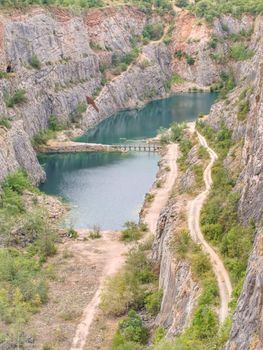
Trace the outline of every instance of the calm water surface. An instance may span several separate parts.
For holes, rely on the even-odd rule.
[[[40,155],[39,158],[47,173],[47,181],[39,188],[49,194],[62,196],[71,203],[72,208],[65,224],[79,228],[90,228],[97,223],[103,229],[120,229],[127,220],[138,220],[139,211],[145,194],[149,189],[155,178],[159,156],[152,153],[129,153],[125,154],[113,153],[76,153],[70,154]],[[160,127],[169,127],[171,123],[175,121],[180,122],[194,120],[199,113],[208,113],[216,95],[207,93],[194,93],[190,94],[178,95],[169,98],[152,102],[139,110],[123,111],[104,121],[78,140],[82,141],[112,144],[126,142],[155,136]]]

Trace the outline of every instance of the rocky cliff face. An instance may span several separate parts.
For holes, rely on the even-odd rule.
[[[200,287],[194,279],[188,262],[176,258],[171,250],[171,241],[176,233],[176,229],[178,225],[178,220],[182,207],[182,203],[177,203],[172,198],[163,211],[159,219],[156,235],[153,247],[153,259],[160,267],[159,287],[163,292],[163,297],[160,311],[156,320],[156,325],[163,327],[167,330],[167,337],[173,337],[182,332],[187,325],[190,319],[200,291]]]
[[[240,219],[245,224],[252,220],[255,222],[257,228],[254,238],[254,246],[249,261],[245,281],[233,318],[233,324],[229,340],[225,348],[228,350],[243,350],[248,349],[259,350],[263,348],[263,332],[262,328],[263,316],[262,312],[263,308],[263,251],[262,247],[263,238],[261,224],[262,226],[263,209],[262,205],[263,195],[263,183],[262,168],[263,150],[262,146],[263,142],[263,94],[262,90],[263,82],[263,40],[263,18],[259,16],[254,23],[254,30],[251,38],[250,47],[255,51],[255,55],[251,59],[244,62],[233,65],[237,82],[237,88],[228,96],[227,101],[221,101],[214,106],[210,114],[208,121],[213,127],[217,127],[222,120],[233,132],[233,137],[234,141],[242,141],[242,154],[239,161],[239,165],[242,170],[237,182],[236,187],[241,193],[241,198],[239,202],[239,213]],[[240,101],[240,95],[244,89],[248,89],[246,96],[249,102],[249,111],[245,120],[238,119],[238,105]],[[231,29],[232,21],[226,21]],[[250,18],[245,18],[244,21],[250,21]],[[232,28],[237,28],[234,24]],[[227,165],[231,168],[231,163]]]
[[[103,10],[92,10],[78,17],[65,10],[55,10],[33,9],[25,14],[19,12],[11,16],[0,15],[0,44],[1,48],[0,67],[4,72],[9,62],[16,73],[7,79],[0,79],[0,116],[7,116],[14,121],[11,131],[6,134],[6,144],[15,144],[13,137],[16,131],[15,121],[20,121],[20,133],[24,134],[27,144],[25,149],[15,153],[12,162],[7,157],[7,148],[2,151],[3,164],[9,164],[0,169],[0,180],[4,177],[8,170],[16,169],[18,165],[26,170],[36,183],[44,178],[42,171],[36,171],[39,167],[36,157],[32,158],[34,153],[29,141],[33,136],[41,130],[47,128],[50,115],[55,115],[63,122],[70,122],[78,112],[78,105],[84,101],[86,96],[93,96],[101,87],[102,75],[99,68],[102,63],[111,63],[112,55],[128,53],[132,48],[131,43],[131,37],[142,33],[146,20],[145,14],[133,8],[124,6],[119,8],[107,8]],[[156,43],[143,48],[143,57],[150,62],[146,68],[141,65],[133,65],[126,71],[105,86],[98,98],[99,114],[90,107],[83,116],[82,127],[86,128],[95,124],[121,109],[140,105],[147,100],[165,95],[164,85],[170,74],[169,66],[170,62],[170,56],[166,46],[160,43]],[[6,100],[14,95],[19,88],[26,92],[27,101],[9,108],[6,105]],[[33,57],[37,57],[41,63],[41,69],[34,69],[29,65]],[[24,159],[32,159],[26,163]]]

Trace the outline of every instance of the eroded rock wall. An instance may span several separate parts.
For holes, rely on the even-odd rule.
[[[164,327],[167,331],[167,337],[173,337],[182,332],[189,322],[198,296],[200,292],[200,287],[197,282],[193,277],[189,263],[187,261],[178,259],[172,251],[171,244],[173,238],[176,234],[176,230],[179,216],[182,208],[182,203],[176,203],[176,200],[171,199],[162,213],[159,218],[157,230],[153,247],[153,261],[158,264],[160,269],[159,282],[159,286],[163,293],[163,297],[160,311],[155,322],[159,326]]]
[[[233,318],[233,324],[229,340],[225,347],[226,350],[246,350],[248,349],[259,350],[263,348],[263,271],[263,235],[262,230],[263,206],[263,170],[262,166],[263,154],[263,61],[263,18],[259,15],[254,24],[254,30],[251,38],[250,47],[255,51],[255,55],[249,60],[233,65],[237,79],[237,87],[228,96],[226,101],[221,101],[213,107],[208,119],[210,125],[217,128],[222,121],[233,131],[233,140],[242,146],[239,165],[242,170],[236,185],[236,190],[240,190],[241,198],[239,202],[239,218],[245,225],[253,220],[256,226],[256,232],[254,238],[254,245],[249,261],[244,284]],[[245,120],[238,119],[238,108],[240,101],[240,95],[243,90],[248,88],[249,92],[247,96],[250,108]],[[227,166],[231,169],[234,165],[230,162]]]

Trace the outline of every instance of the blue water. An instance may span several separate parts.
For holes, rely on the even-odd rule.
[[[45,168],[47,175],[47,181],[40,186],[41,190],[49,194],[62,196],[70,203],[72,208],[65,224],[80,228],[90,228],[97,224],[103,229],[120,229],[125,222],[129,220],[137,221],[144,196],[151,186],[156,176],[159,155],[152,153],[138,153],[133,152],[124,154],[116,153],[83,153],[44,155],[38,157]],[[155,136],[160,127],[169,127],[173,121],[181,122],[194,120],[199,113],[208,113],[216,95],[207,93],[191,93],[182,95],[178,95],[165,99],[152,102],[139,110],[135,109],[121,112],[101,123],[79,139],[83,141],[112,144]]]

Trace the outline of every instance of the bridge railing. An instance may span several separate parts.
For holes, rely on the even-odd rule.
[[[157,152],[161,149],[161,145],[159,144],[113,144],[115,145],[111,145],[111,147],[118,150],[131,151],[151,152]]]

